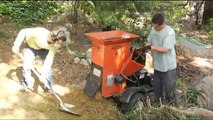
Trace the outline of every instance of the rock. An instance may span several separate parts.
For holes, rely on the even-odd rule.
[[[76,64],[80,62],[80,58],[76,57],[74,59],[74,63]]]
[[[86,55],[87,59],[86,59],[89,63],[90,65],[91,63],[91,56],[92,50],[93,49],[89,48],[86,53]]]
[[[86,59],[89,64],[93,63],[91,62],[91,58],[88,58]]]
[[[86,55],[91,56],[92,49],[90,48],[86,51]]]
[[[201,120],[209,120],[213,118],[213,112],[209,110],[201,108],[195,107],[191,107],[187,109],[186,110],[173,107],[171,107],[167,108],[171,110],[168,111],[174,111],[172,112],[184,114],[190,116],[199,116]]]
[[[60,26],[60,30],[65,31],[67,31],[67,28],[63,26]]]
[[[71,29],[72,28],[72,24],[68,23],[65,24],[66,27]]]
[[[90,64],[84,59],[83,58],[80,62],[80,64],[87,66]]]
[[[210,77],[203,78],[196,87],[197,90],[200,91],[201,95],[198,96],[197,101],[199,106],[204,107],[208,109],[212,109],[213,111],[213,93],[212,89],[213,85],[213,76],[208,76]]]
[[[190,108],[189,108],[186,110],[189,115],[196,115],[201,117],[201,119],[205,120],[212,119],[213,117],[213,112],[209,110],[201,108],[192,107]]]

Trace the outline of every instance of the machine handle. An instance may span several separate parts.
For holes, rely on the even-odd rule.
[[[117,38],[121,39],[123,37],[109,37],[107,38],[102,38],[102,40],[106,40],[113,39],[119,39]]]

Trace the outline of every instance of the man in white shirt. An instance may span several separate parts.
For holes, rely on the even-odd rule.
[[[177,65],[176,62],[175,43],[176,45],[175,33],[173,29],[169,26],[165,24],[164,23],[164,16],[162,13],[158,13],[153,16],[152,20],[152,24],[153,26],[150,33],[148,37],[148,45],[147,43],[143,50],[147,49],[151,49],[152,54],[153,58],[154,76],[153,81],[153,85],[156,98],[157,101],[161,100],[166,103],[170,102],[175,96],[176,78],[176,69]],[[165,96],[163,96],[164,94],[165,92]]]
[[[31,69],[33,65],[34,60],[37,55],[42,59],[42,63],[43,63],[41,71],[41,76],[46,79],[45,84],[47,89],[52,86],[53,81],[52,78],[51,68],[53,61],[56,52],[63,43],[63,42],[67,40],[67,38],[65,32],[59,28],[56,28],[51,31],[41,27],[37,27],[33,28],[27,28],[23,29],[19,32],[17,37],[12,48],[13,53],[18,53],[20,47],[24,40],[25,40],[28,46],[28,47],[23,49],[23,67],[22,74],[23,78],[21,82],[21,84],[24,88],[23,90],[27,88],[33,89],[33,83],[31,75]]]

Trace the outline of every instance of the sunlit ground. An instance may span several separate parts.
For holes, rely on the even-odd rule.
[[[194,57],[194,58],[193,62],[195,66],[199,67],[203,67],[211,69],[213,69],[213,59],[202,58],[198,57]]]
[[[21,74],[22,60],[18,56],[14,55],[12,61],[6,61],[0,63],[0,119],[71,119],[69,118],[76,119],[74,118],[81,119],[88,118],[95,119],[94,116],[95,116],[101,119],[105,116],[114,118],[116,111],[114,107],[110,107],[110,99],[102,99],[99,94],[99,98],[91,99],[84,95],[81,90],[77,90],[78,85],[73,85],[69,86],[57,84],[57,81],[54,86],[54,90],[59,94],[64,102],[74,105],[81,108],[84,112],[84,116],[79,118],[69,114],[64,113],[59,110],[59,106],[54,97],[49,94],[45,94],[41,88],[42,87],[37,87],[37,92],[32,91],[28,92],[20,92],[21,86],[19,82],[21,78]],[[201,68],[213,69],[213,60],[211,59],[196,57],[194,57],[192,63],[188,63]],[[146,66],[149,72],[153,70],[151,64],[152,59],[150,55],[147,55],[147,61]],[[58,69],[54,69],[55,72],[59,73]],[[36,61],[36,64],[40,64],[40,63]],[[109,111],[105,113],[103,110]]]
[[[71,104],[76,106],[70,110],[83,113],[81,117],[69,114],[59,109],[59,104],[55,98],[51,95],[47,93],[44,93],[42,88],[37,84],[38,86],[34,87],[34,91],[20,92],[21,87],[20,83],[22,71],[22,60],[16,55],[11,55],[10,60],[1,59],[0,68],[0,119],[103,119],[107,118],[111,119],[115,119],[119,117],[117,108],[110,99],[105,99],[101,97],[100,92],[96,97],[92,99],[84,94],[82,86],[84,86],[85,82],[78,84],[67,84],[59,80],[55,80],[55,83],[53,87],[55,91],[59,94],[61,99],[65,103]],[[58,69],[53,68],[54,75],[62,75]],[[39,69],[38,65],[42,63],[36,60],[36,66],[35,67]],[[34,75],[32,75],[35,81],[38,81]]]
[[[22,62],[22,60],[15,55],[13,55],[14,59],[12,61],[8,61],[8,63],[5,63],[1,62],[0,65],[0,119],[15,119],[22,118],[20,119],[27,118],[39,118],[43,119],[48,118],[44,111],[49,112],[47,111],[53,110],[58,113],[63,113],[59,112],[57,103],[51,96],[51,95],[44,94],[42,89],[40,88],[42,87],[38,87],[38,92],[20,92],[21,86],[19,82],[21,70],[17,68],[21,68]],[[59,85],[55,84],[54,89],[60,96],[63,96],[70,93],[70,89],[66,87],[63,87]],[[34,112],[29,112],[29,111],[33,111]]]

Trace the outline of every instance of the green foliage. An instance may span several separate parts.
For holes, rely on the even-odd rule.
[[[213,18],[209,19],[209,23],[208,21],[209,25],[209,26],[213,26]]]
[[[188,77],[184,77],[182,78],[178,78],[177,81],[176,85],[179,89],[186,90],[188,86],[188,85],[190,82],[190,78]]]
[[[186,116],[186,118],[182,120],[202,120],[200,116]]]
[[[208,32],[208,36],[212,41],[213,37],[213,29],[212,31],[213,25],[213,18],[211,18],[210,20],[209,18],[208,26],[210,26],[210,28]]]
[[[136,104],[131,111],[125,113],[125,115],[126,119],[131,120],[140,120],[141,118],[141,112],[144,106],[142,102],[140,102],[136,103]]]
[[[186,114],[181,112],[182,107],[180,104],[180,110],[176,109],[178,110],[173,109],[169,106],[156,103],[152,103],[148,100],[147,99],[148,104],[145,106],[141,103],[140,103],[136,106],[135,106],[133,110],[125,113],[124,116],[125,116],[124,118],[128,120],[172,120],[192,120],[190,119],[196,120],[200,120],[200,118],[199,116],[187,115]],[[154,105],[155,104],[157,105]]]
[[[197,90],[194,85],[190,82],[190,78],[189,77],[185,77],[183,78],[179,78],[177,81],[177,88],[182,90],[185,91],[186,91],[185,97],[188,98],[184,101],[188,104],[197,105],[197,98],[200,94],[200,91]],[[182,102],[184,102],[183,100]]]
[[[131,120],[140,120],[140,113],[142,113],[138,110],[133,110],[135,111],[130,111],[125,114],[126,119]]]
[[[181,17],[185,15],[187,11],[180,5],[181,1],[127,1],[121,2],[119,1],[85,1],[81,8],[85,13],[85,11],[91,15],[95,22],[99,24],[103,27],[107,26],[111,26],[113,28],[122,29],[122,30],[130,32],[143,36],[143,39],[141,39],[135,40],[143,44],[146,40],[150,31],[151,27],[151,19],[154,14],[158,12],[164,11],[167,21],[174,29],[178,31],[179,29],[179,25],[178,23],[181,18]]]
[[[212,39],[213,39],[213,30],[210,30],[208,33],[209,38]]]
[[[59,7],[54,3],[53,2],[45,1],[27,1],[24,0],[20,1],[1,1],[0,4],[0,15],[3,15],[8,16],[11,21],[15,23],[19,26],[24,26],[32,24],[34,22],[38,22],[47,18],[48,18],[49,15],[56,14]]]
[[[187,10],[182,7],[184,6],[180,6],[179,7],[178,2],[174,2],[173,0],[173,6],[168,9],[170,10],[166,10],[165,13],[168,20],[168,24],[172,26],[176,31],[179,31],[180,29],[180,25],[179,21],[181,20],[181,17],[185,16],[187,12]]]
[[[192,85],[190,86],[189,86],[186,94],[188,101],[188,103],[192,104],[197,105],[197,98],[199,94],[200,96],[200,91],[199,91],[195,88],[196,87]]]
[[[138,112],[132,111],[131,111],[125,114],[126,118],[126,119],[131,120],[193,120],[191,119],[196,120],[200,120],[200,117],[198,116],[188,116],[183,113],[182,112],[171,109],[169,106],[163,105],[159,107],[156,107],[150,106],[144,107],[142,111],[136,111]]]

